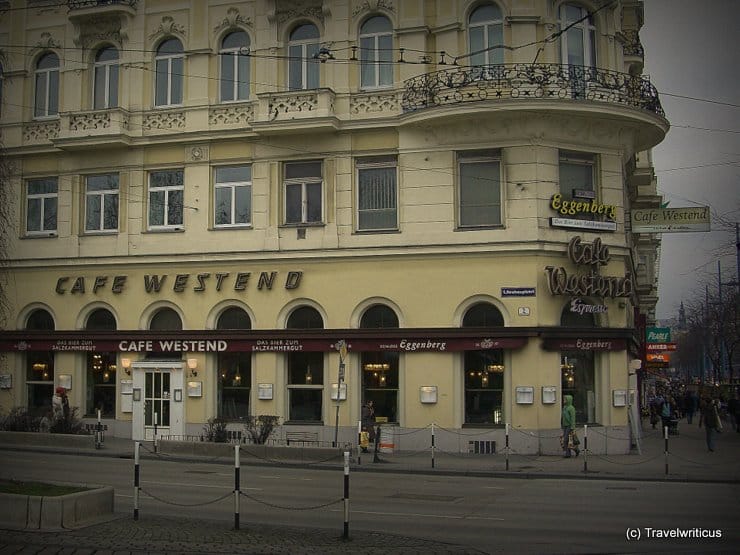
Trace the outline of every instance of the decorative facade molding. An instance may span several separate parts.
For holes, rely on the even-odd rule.
[[[185,113],[181,111],[177,112],[166,112],[154,112],[145,115],[142,126],[145,131],[158,129],[160,130],[181,129],[185,128]]]
[[[325,13],[320,0],[277,0],[274,15],[274,19],[281,25],[288,21],[302,17],[308,17],[320,21],[323,26]]]
[[[92,112],[82,113],[70,116],[69,123],[69,127],[70,131],[79,131],[107,129],[111,127],[111,111],[100,111],[98,112]],[[122,112],[118,112],[117,116],[121,118],[118,124],[121,129],[128,129],[129,123],[129,118],[128,114]]]
[[[350,111],[354,114],[362,114],[382,112],[389,112],[394,115],[400,114],[400,100],[398,94],[394,93],[382,93],[370,94],[352,95],[350,99]]]
[[[33,123],[26,124],[23,129],[23,139],[24,143],[38,143],[51,141],[59,136],[60,124],[58,120],[49,122]]]
[[[186,147],[185,152],[187,162],[206,162],[210,161],[210,153],[208,145],[195,145]]]
[[[353,18],[361,14],[380,11],[383,10],[390,12],[395,13],[395,8],[392,0],[364,0],[355,6],[352,13]]]
[[[128,41],[128,35],[122,24],[121,20],[118,16],[102,15],[95,15],[81,22],[75,24],[75,30],[73,41],[75,45],[84,48],[88,48],[98,42],[109,41],[117,45],[121,46]]]
[[[239,26],[252,27],[252,22],[250,17],[242,17],[237,8],[231,7],[227,12],[226,16],[219,24],[214,27],[214,33],[218,33],[226,29],[241,27]]]
[[[253,107],[250,103],[249,105],[227,105],[220,107],[212,108],[209,112],[209,125],[213,126],[238,124],[241,125],[246,125],[250,124],[253,118]]]
[[[275,120],[282,114],[297,112],[308,112],[318,110],[318,95],[315,93],[307,93],[305,94],[297,94],[282,98],[272,97],[270,100],[269,109],[270,113],[275,115]]]
[[[46,32],[42,32],[40,39],[36,43],[35,47],[42,50],[45,49],[57,48],[61,48],[62,44],[61,42],[55,40],[50,33]]]
[[[175,22],[173,18],[169,16],[164,16],[159,26],[147,37],[151,40],[153,40],[158,37],[174,35],[176,36],[185,37],[186,33],[184,26]]]

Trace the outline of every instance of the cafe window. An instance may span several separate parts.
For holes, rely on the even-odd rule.
[[[362,393],[362,407],[369,401],[373,401],[376,419],[379,422],[398,422],[399,372],[399,353],[394,351],[370,351],[361,353]],[[385,305],[377,304],[368,308],[361,317],[360,328],[365,329],[398,328],[399,322],[398,317],[394,310]]]
[[[26,356],[26,387],[27,391],[26,404],[28,413],[33,416],[41,416],[48,415],[51,419],[51,406],[54,389],[54,351],[27,351]],[[43,309],[37,309],[30,314],[26,323],[26,330],[40,330],[51,331],[55,329],[54,320],[50,313]]]
[[[572,395],[576,416],[576,424],[582,424],[596,423],[595,356],[594,352],[590,350],[566,350],[561,352],[561,387],[562,395]],[[561,327],[597,328],[596,319],[594,313],[586,313],[580,314],[570,310],[570,302],[564,307],[561,317]]]
[[[152,316],[150,322],[149,329],[153,331],[179,331],[183,329],[182,319],[178,313],[172,308],[165,307],[157,310]],[[171,360],[181,358],[181,352],[147,352],[146,358],[152,360]]]
[[[500,349],[482,349],[465,351],[463,355],[464,389],[464,423],[472,425],[505,425],[505,417],[503,408],[504,376],[504,351]],[[480,302],[470,307],[466,312],[463,318],[462,327],[481,328],[504,327],[504,320],[500,311],[492,304],[485,302]]]
[[[86,353],[86,389],[85,414],[89,416],[96,416],[99,409],[102,417],[115,417],[116,409],[117,352],[100,352],[96,351]],[[116,330],[117,327],[115,317],[108,309],[95,309],[88,317],[85,328],[86,330],[97,331]]]
[[[248,352],[231,352],[227,353],[219,353],[217,359],[218,382],[217,387],[217,412],[219,417],[228,420],[237,420],[244,419],[249,416],[252,375],[252,355]],[[217,321],[216,330],[251,330],[251,320],[246,311],[239,307],[229,307],[221,313]]]
[[[324,352],[317,352],[298,351],[287,353],[287,382],[289,411],[289,421],[295,423],[321,423],[323,418],[324,360]],[[317,310],[311,307],[304,306],[295,309],[290,315],[285,326],[289,329],[320,329],[324,327],[323,319]]]

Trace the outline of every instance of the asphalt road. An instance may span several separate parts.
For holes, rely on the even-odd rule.
[[[560,480],[541,479],[531,480],[361,472],[350,475],[350,535],[361,540],[363,531],[381,532],[463,545],[486,552],[612,552],[695,553],[740,552],[740,489],[739,485],[566,479]],[[241,466],[240,522],[242,529],[262,523],[337,530],[340,535],[344,519],[342,502],[344,477],[341,471]],[[234,523],[234,468],[228,465],[143,459],[141,463],[140,520],[150,515],[176,515]],[[115,489],[116,513],[133,515],[133,464],[131,460],[0,450],[0,476],[13,479],[112,485]]]

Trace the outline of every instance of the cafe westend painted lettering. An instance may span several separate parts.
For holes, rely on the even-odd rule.
[[[218,272],[213,274],[209,273],[199,273],[194,275],[187,273],[176,274],[172,279],[168,274],[147,274],[143,276],[143,288],[148,293],[157,293],[170,288],[176,293],[181,293],[189,289],[195,292],[203,292],[210,288],[214,289],[219,292],[225,289],[236,291],[246,291],[252,275],[251,272],[238,272],[233,275],[229,272]],[[84,294],[90,289],[93,294],[97,294],[99,290],[109,288],[112,293],[117,294],[123,293],[128,283],[128,276],[124,275],[109,276],[105,275],[92,278],[63,276],[58,278],[55,289],[57,294]],[[258,290],[271,290],[278,281],[279,272],[260,272],[256,286]],[[298,289],[303,276],[303,271],[288,271],[283,285],[284,289]]]
[[[603,276],[596,273],[599,267],[607,264],[610,258],[609,249],[602,243],[600,238],[596,238],[592,243],[583,243],[580,236],[575,236],[568,244],[567,253],[568,257],[575,265],[591,266],[591,274],[569,275],[564,267],[547,266],[545,270],[550,292],[554,295],[569,295],[575,297],[597,296],[614,298],[619,297],[630,297],[633,292],[633,279],[628,273],[625,277]]]

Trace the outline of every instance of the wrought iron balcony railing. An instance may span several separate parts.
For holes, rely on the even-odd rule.
[[[456,67],[418,76],[405,81],[402,105],[404,113],[422,109],[460,103],[488,100],[537,99],[592,101],[618,104],[648,111],[664,117],[657,91],[648,79],[623,73],[590,67],[553,64],[513,64],[470,67]]]

